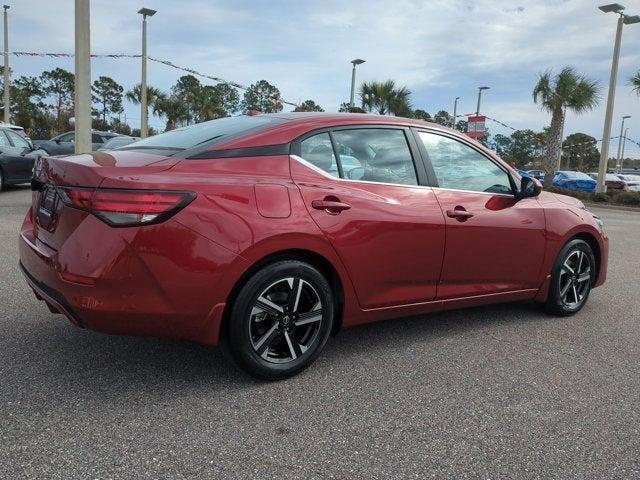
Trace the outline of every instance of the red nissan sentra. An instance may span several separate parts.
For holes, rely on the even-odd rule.
[[[592,288],[605,282],[609,244],[600,220],[574,198],[543,192],[537,180],[519,176],[489,149],[459,133],[431,123],[385,116],[304,113],[231,117],[189,126],[151,137],[114,151],[41,159],[34,168],[32,208],[27,213],[20,235],[20,266],[36,296],[76,325],[105,333],[188,339],[213,345],[225,340],[234,359],[246,372],[263,379],[280,379],[301,371],[318,357],[331,333],[343,327],[396,317],[515,300],[535,300],[556,316],[573,314],[583,307]]]

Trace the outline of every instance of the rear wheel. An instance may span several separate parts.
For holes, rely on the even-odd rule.
[[[275,380],[292,376],[310,365],[320,354],[330,334],[334,318],[334,301],[331,288],[325,277],[315,267],[300,261],[288,260],[267,265],[253,275],[241,289],[232,308],[229,329],[229,349],[233,358],[242,369],[251,375],[261,379]]]
[[[3,190],[4,182],[3,172],[1,168],[0,171],[0,191],[2,191]]]
[[[595,273],[595,259],[592,248],[584,241],[577,238],[567,243],[560,252],[556,260],[552,274],[550,292],[545,307],[548,312],[557,315],[564,316],[571,315],[577,312],[583,307],[587,300],[592,286]]]

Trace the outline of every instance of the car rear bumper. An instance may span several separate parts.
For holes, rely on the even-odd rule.
[[[53,249],[37,239],[28,214],[19,238],[20,266],[26,280],[38,299],[44,300],[52,312],[64,314],[74,325],[109,334],[186,339],[212,344],[218,343],[219,328],[225,305],[227,288],[215,289],[221,283],[226,264],[234,260],[236,255],[213,245],[177,223],[164,232],[162,228],[154,228],[153,235],[143,236],[143,241],[129,239],[125,241],[117,234],[110,237],[103,233],[101,241],[91,245],[91,239],[85,238],[80,242],[71,235],[69,240],[73,249]],[[182,253],[176,258],[152,248],[158,242],[180,243]],[[179,239],[185,235],[193,241],[191,251]],[[88,222],[99,222],[98,228],[110,229],[98,220],[88,217]],[[189,264],[189,260],[198,262]]]

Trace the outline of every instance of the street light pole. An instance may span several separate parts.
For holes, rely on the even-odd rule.
[[[350,108],[354,108],[355,86],[356,70],[356,66],[366,62],[364,61],[366,60],[359,59],[355,59],[350,62],[353,65],[352,70],[351,86],[350,95]]]
[[[75,0],[75,82],[74,115],[75,119],[74,126],[75,133],[74,146],[75,153],[86,153],[92,151],[91,138],[91,102],[90,49],[90,0]]]
[[[455,97],[454,104],[453,115],[452,124],[452,128],[454,128],[455,129],[457,113],[457,104],[460,97]]]
[[[620,171],[620,167],[621,161],[620,163],[621,153],[621,148],[623,140],[623,134],[625,121],[627,118],[631,118],[631,116],[629,115],[624,115],[622,118],[621,126],[620,130],[620,134],[618,143],[618,147],[616,159],[616,171]]]
[[[142,53],[141,58],[142,62],[141,71],[141,120],[140,137],[145,139],[148,135],[148,119],[147,96],[147,23],[146,18],[154,15],[157,11],[147,8],[142,8],[137,12],[143,16],[142,27]]]
[[[622,147],[622,151],[621,156],[619,173],[622,173],[624,160],[624,153],[626,142],[628,127],[627,127],[624,132]]]
[[[9,5],[3,5],[4,11],[4,67],[3,71],[4,81],[4,123],[10,123],[10,70],[9,63],[8,40],[8,13]]]
[[[477,104],[476,115],[477,117],[480,113],[481,98],[482,92],[483,90],[487,90],[491,88],[487,86],[480,86],[482,87],[478,87],[478,95]]]
[[[603,138],[598,173],[596,191],[599,193],[606,193],[606,188],[605,179],[607,168],[611,130],[618,67],[623,24],[632,24],[640,22],[640,16],[628,16],[623,13],[624,8],[622,5],[614,3],[597,7],[602,11],[606,13],[613,12],[619,14],[614,45],[612,62],[609,85],[605,118],[603,132]]]

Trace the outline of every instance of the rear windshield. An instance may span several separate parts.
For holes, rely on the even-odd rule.
[[[210,146],[257,129],[261,129],[271,124],[281,123],[283,120],[277,118],[264,116],[238,116],[218,119],[178,128],[173,130],[140,140],[120,149],[123,150],[146,149],[167,150],[185,150],[200,146]]]

